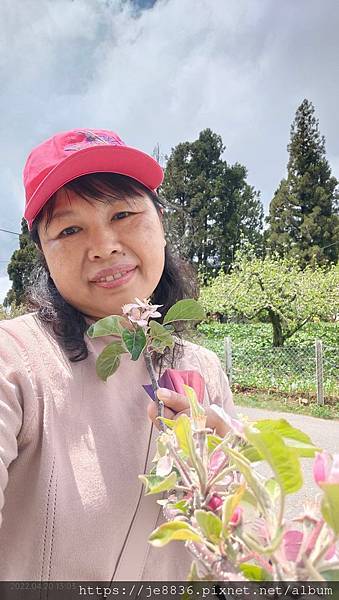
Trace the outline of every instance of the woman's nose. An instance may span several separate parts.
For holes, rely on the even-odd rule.
[[[88,256],[90,260],[100,259],[109,257],[112,253],[117,252],[122,252],[122,246],[120,241],[116,233],[111,226],[104,229],[102,228],[96,232],[91,236],[88,251]]]

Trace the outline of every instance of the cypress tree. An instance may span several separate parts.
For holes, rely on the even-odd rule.
[[[4,306],[9,306],[13,304],[19,305],[24,303],[24,296],[33,268],[38,263],[38,255],[34,243],[30,240],[27,223],[23,218],[21,224],[21,233],[19,237],[19,249],[15,250],[12,255],[7,270],[9,277],[12,282],[12,287],[8,292],[4,301]]]
[[[233,261],[235,252],[243,239],[249,240],[256,247],[261,249],[263,210],[258,193],[246,181],[247,173],[246,168],[240,164],[228,165],[221,155],[225,149],[221,137],[209,129],[205,129],[199,134],[199,138],[191,143],[187,141],[176,146],[167,160],[164,183],[161,191],[171,207],[167,215],[167,235],[171,243],[183,257],[198,265],[206,275],[215,274],[223,264],[225,270]]]
[[[311,102],[305,99],[297,110],[295,118],[291,128],[291,140],[288,146],[289,158],[287,169],[287,178],[282,180],[271,202],[268,219],[269,225],[269,247],[283,256],[295,256],[303,268],[308,264],[317,264],[324,265],[330,262],[335,263],[338,258],[339,230],[337,180],[332,176],[330,167],[326,158],[324,137],[320,135],[318,118],[316,120],[314,107]]]

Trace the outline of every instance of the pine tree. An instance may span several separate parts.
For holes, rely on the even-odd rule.
[[[4,301],[4,306],[17,305],[23,304],[25,299],[24,297],[25,291],[29,282],[32,271],[38,260],[38,256],[36,248],[29,235],[27,223],[23,218],[21,224],[21,233],[19,237],[19,249],[15,250],[8,265],[7,271],[10,279],[12,282],[12,287],[8,292]]]
[[[247,172],[245,167],[237,163],[230,166],[221,157],[225,149],[221,137],[209,129],[205,129],[199,134],[199,138],[193,142],[184,142],[176,146],[167,160],[164,183],[161,191],[170,206],[167,216],[167,235],[169,240],[182,257],[198,264],[205,274],[216,273],[223,263],[225,270],[232,263],[235,251],[239,246],[242,238],[247,239],[257,247],[261,247],[261,235],[263,212],[258,193],[246,181]]]
[[[287,169],[287,178],[282,180],[270,205],[269,218],[269,248],[278,252],[282,256],[295,256],[303,268],[308,264],[324,264],[337,261],[339,245],[339,230],[337,180],[331,174],[331,170],[325,154],[325,139],[320,134],[318,121],[315,116],[313,104],[305,99],[297,110],[295,118],[291,128],[291,140],[288,146],[289,158]]]

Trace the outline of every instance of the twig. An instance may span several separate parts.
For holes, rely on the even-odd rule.
[[[187,486],[191,486],[192,482],[191,477],[189,471],[184,462],[180,457],[173,446],[169,446],[169,451],[172,455],[176,462],[176,465],[181,475],[184,482]]]
[[[152,360],[152,356],[149,351],[145,350],[144,354],[144,358],[147,370],[150,376],[153,391],[157,408],[157,417],[164,417],[164,405],[163,401],[159,399],[157,395],[157,391],[159,388]],[[159,421],[160,425],[160,431],[165,431],[166,427],[163,421]]]

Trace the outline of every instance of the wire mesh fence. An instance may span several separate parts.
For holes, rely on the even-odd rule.
[[[324,345],[323,348],[323,360],[324,382],[324,390],[325,396],[334,397],[339,398],[339,347],[336,347]]]
[[[271,347],[259,348],[232,344],[231,338],[225,338],[225,359],[226,371],[232,384],[237,384],[242,387],[296,394],[316,396],[319,404],[323,404],[326,398],[339,398],[339,386],[338,347],[330,347],[320,343],[306,346],[286,346],[277,348]]]

